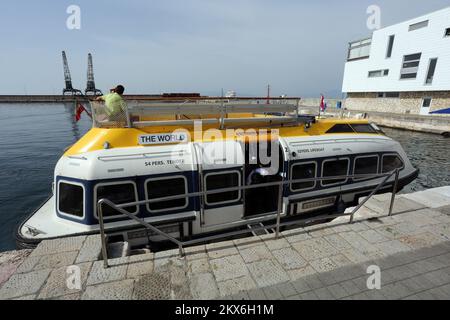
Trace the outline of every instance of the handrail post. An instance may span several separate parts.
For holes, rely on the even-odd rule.
[[[279,234],[281,214],[282,209],[283,205],[283,181],[281,181],[279,185],[278,196],[278,208],[277,212],[276,231],[276,239],[280,238],[279,237]]]
[[[127,104],[126,106],[125,104],[125,112],[127,124],[128,129],[129,128],[133,127],[132,126],[130,114],[128,108]]]
[[[185,255],[185,253],[182,245],[181,243],[177,246],[179,247],[179,251],[180,257],[184,257]]]
[[[102,247],[102,255],[104,263],[104,268],[108,268],[109,267],[108,263],[108,259],[106,245],[106,238],[104,226],[103,215],[102,202],[97,203],[98,209],[98,214],[99,220],[100,232]]]
[[[392,214],[395,198],[398,186],[399,171],[398,167],[395,172],[395,179],[392,192],[391,200],[390,205],[389,212],[388,216],[391,216]]]
[[[386,177],[369,195],[365,197],[363,201],[356,206],[351,213],[349,223],[351,224],[353,223],[354,215],[375,193],[387,182],[394,172],[393,172],[387,176]]]

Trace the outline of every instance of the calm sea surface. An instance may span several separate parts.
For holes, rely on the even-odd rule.
[[[74,104],[0,104],[0,251],[15,249],[14,230],[18,223],[44,201],[50,193],[54,167],[64,149],[75,142],[85,134],[91,127],[91,122],[85,113],[77,124],[74,120],[73,112]],[[450,140],[437,135],[416,133],[385,128],[385,133],[401,143],[415,166],[421,169],[421,173],[418,179],[405,188],[405,193],[440,186],[450,185]]]

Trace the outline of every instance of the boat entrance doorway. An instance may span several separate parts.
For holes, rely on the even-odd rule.
[[[244,178],[244,182],[246,186],[250,185],[255,186],[255,185],[281,181],[283,174],[283,155],[279,141],[273,141],[251,142],[245,141],[244,145],[245,151]],[[244,218],[252,217],[258,215],[274,213],[278,210],[279,190],[279,186],[264,186],[244,190]]]

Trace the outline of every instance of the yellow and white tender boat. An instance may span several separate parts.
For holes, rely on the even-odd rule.
[[[356,205],[360,197],[370,194],[390,173],[398,169],[398,191],[418,176],[399,143],[384,135],[380,129],[366,120],[346,119],[321,119],[316,116],[299,116],[299,100],[290,98],[271,100],[264,98],[238,99],[193,98],[187,101],[169,99],[150,101],[128,101],[122,116],[109,120],[101,103],[92,101],[93,128],[75,144],[68,148],[55,167],[52,196],[22,223],[17,230],[17,243],[19,247],[32,247],[46,239],[99,233],[99,213],[110,241],[124,241],[135,247],[162,241],[164,237],[146,229],[136,220],[143,221],[177,239],[186,240],[248,228],[255,225],[272,223],[278,218],[282,221],[310,221],[316,217],[324,218],[343,214],[346,208]],[[395,176],[391,175],[376,193],[391,192]],[[131,220],[124,210],[136,218]]]

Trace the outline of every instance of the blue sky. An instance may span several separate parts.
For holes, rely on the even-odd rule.
[[[120,1],[108,0],[92,1],[82,0],[58,1],[50,0],[30,1],[17,0],[2,3],[0,14],[0,35],[2,42],[0,53],[0,94],[60,94],[64,84],[61,56],[61,51],[65,50],[68,56],[74,86],[84,90],[86,83],[87,53],[93,53],[96,85],[104,91],[118,83],[124,84],[128,93],[195,92],[218,96],[222,90],[235,90],[238,95],[265,95],[266,85],[271,84],[273,95],[287,94],[308,97],[318,96],[323,91],[328,97],[341,95],[341,85],[348,41],[371,35],[366,26],[366,8],[373,3],[381,8],[381,25],[386,26],[449,6],[449,0],[369,0],[314,1],[224,0],[164,0],[145,1],[134,0]],[[81,30],[70,30],[66,27],[67,7],[73,4],[81,7]]]

